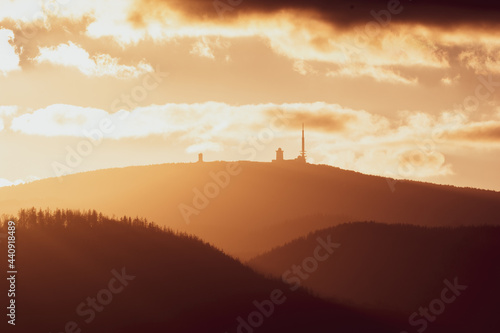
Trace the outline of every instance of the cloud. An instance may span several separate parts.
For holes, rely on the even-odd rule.
[[[240,10],[254,5],[244,1],[235,11],[233,18],[223,20],[219,18],[194,20],[191,16],[183,16],[168,7],[188,8],[196,12],[200,3],[196,2],[151,1],[137,2],[145,12],[150,10],[145,8],[150,6],[154,17],[145,20],[143,25],[133,27],[129,18],[131,8],[129,1],[118,1],[108,6],[94,1],[82,7],[72,3],[64,6],[66,16],[49,16],[43,21],[24,22],[12,21],[7,24],[23,42],[16,41],[18,48],[22,46],[21,63],[24,67],[23,59],[44,59],[38,50],[45,50],[54,58],[54,51],[74,53],[79,61],[58,60],[59,64],[76,67],[88,75],[95,75],[97,66],[126,76],[142,70],[138,65],[120,65],[117,60],[128,56],[115,50],[114,55],[99,55],[99,48],[109,50],[106,41],[120,44],[124,49],[145,40],[157,43],[175,42],[182,38],[197,38],[187,53],[214,60],[235,59],[228,54],[218,56],[217,51],[226,48],[229,42],[235,38],[253,36],[261,39],[277,54],[293,60],[291,69],[303,75],[314,74],[356,78],[371,77],[378,82],[399,83],[413,86],[416,82],[414,75],[407,74],[409,69],[426,67],[444,70],[450,68],[449,39],[464,43],[464,39],[457,39],[456,35],[471,37],[462,31],[454,31],[435,29],[428,26],[415,26],[405,22],[391,22],[389,26],[380,25],[374,29],[367,29],[367,23],[378,21],[367,13],[367,20],[346,28],[332,24],[313,12],[298,12],[291,9],[308,7],[307,2],[301,5],[296,2],[284,5],[288,10],[272,10],[264,15],[251,11]],[[23,33],[32,30],[37,31],[36,38],[24,38]],[[333,66],[326,71],[321,68],[321,63]],[[205,4],[215,12],[212,1]],[[489,45],[490,39],[480,42]],[[485,34],[484,29],[476,33]],[[90,42],[85,39],[91,38],[95,43]],[[77,44],[83,50],[76,50]]]
[[[0,2],[0,20],[7,18],[12,18],[18,20],[32,20],[38,15],[43,12],[42,3],[38,1],[34,0],[18,0],[16,1],[4,1]]]
[[[413,66],[435,68],[449,68],[448,52],[438,46],[440,34],[424,27],[415,28],[411,26],[398,24],[391,25],[390,29],[382,29],[368,33],[362,29],[342,30],[326,25],[319,21],[307,21],[298,16],[279,14],[261,34],[269,39],[270,47],[277,53],[292,58],[310,61],[316,61],[347,66],[354,66],[365,65],[370,67],[397,66]]]
[[[388,27],[379,27],[377,31],[359,27],[344,29],[330,25],[314,17],[309,18],[302,13],[290,12],[280,12],[269,16],[239,16],[238,20],[228,22],[216,21],[181,21],[179,30],[160,22],[146,24],[142,29],[146,31],[161,26],[165,34],[156,34],[158,41],[170,38],[195,37],[202,39],[193,46],[192,53],[214,59],[213,47],[203,41],[202,37],[215,36],[222,36],[227,39],[239,37],[256,36],[266,41],[269,47],[278,55],[287,57],[293,61],[292,69],[302,75],[318,73],[311,62],[335,65],[328,73],[332,76],[355,77],[371,77],[380,82],[416,84],[415,77],[402,74],[403,69],[417,68],[448,69],[450,57],[448,48],[440,39],[443,32],[427,27],[415,27],[407,24],[395,23]]]
[[[382,146],[370,148],[359,145],[345,146],[339,145],[335,146],[326,144],[321,146],[322,151],[329,152],[315,157],[324,163],[337,166],[346,169],[355,170],[362,173],[379,175],[399,179],[421,179],[430,177],[450,175],[454,174],[452,165],[446,161],[445,155],[439,152],[434,152],[431,154],[427,154],[420,149],[401,146]]]
[[[59,104],[54,104],[46,108],[37,110],[32,113],[28,113],[17,117],[12,120],[11,129],[14,131],[29,135],[39,135],[51,137],[64,136],[69,136],[84,137],[84,131],[98,128],[99,124],[99,120],[108,115],[104,110]]]
[[[194,43],[190,52],[190,54],[197,55],[201,57],[203,57],[211,59],[215,59],[215,57],[212,49],[204,37],[200,40]]]
[[[0,105],[0,117],[10,117],[14,115],[18,112],[18,107],[16,106],[4,106]]]
[[[459,1],[443,0],[424,0],[416,2],[391,0],[353,0],[348,2],[316,0],[281,0],[277,1],[259,0],[251,1],[235,1],[231,7],[231,2],[222,1],[227,7],[225,18],[229,19],[233,16],[254,14],[267,15],[287,11],[299,11],[310,17],[318,17],[331,24],[346,28],[366,23],[371,20],[384,22],[413,23],[445,27],[456,25],[471,24],[478,25],[487,24],[494,25],[498,24],[498,5],[487,0],[463,0]],[[203,21],[221,19],[219,10],[215,8],[213,0],[187,0],[183,1],[171,0],[136,0],[129,16],[130,20],[137,24],[141,24],[145,21],[163,16],[167,10],[179,12],[193,20]],[[165,10],[160,10],[163,5]],[[443,11],[447,14],[442,15]]]
[[[458,75],[454,76],[455,77],[446,76],[442,78],[441,78],[440,82],[444,85],[446,86],[450,86],[454,85],[458,83],[461,77],[459,73]]]
[[[20,66],[24,68],[32,65],[32,59],[39,55],[39,51],[41,47],[52,47],[72,40],[76,40],[80,43],[89,38],[85,34],[89,25],[94,19],[93,17],[86,15],[75,17],[71,17],[49,16],[43,19],[31,20],[25,20],[10,18],[6,18],[0,22],[0,26],[5,27],[13,31],[15,37],[13,42],[19,52],[20,62]]]
[[[318,72],[314,69],[312,65],[308,64],[308,63],[301,59],[297,59],[299,60],[295,60],[293,64],[293,70],[298,73],[302,75],[313,74],[317,74]]]
[[[14,34],[12,30],[6,29],[0,29],[0,71],[3,75],[7,75],[7,73],[20,69],[19,64],[20,60],[15,47],[11,43],[14,38]]]
[[[378,82],[385,82],[395,84],[400,84],[413,85],[417,84],[418,80],[417,78],[409,78],[402,76],[399,72],[392,69],[388,68],[373,66],[368,66],[360,64],[361,65],[344,66],[337,70],[333,71],[329,71],[326,75],[332,77],[344,77],[353,78],[362,77],[366,76],[374,79]]]
[[[211,141],[215,137],[230,138],[237,132],[245,131],[249,135],[264,124],[268,124],[278,111],[286,115],[287,131],[295,131],[305,121],[309,128],[334,135],[347,135],[352,138],[385,130],[388,126],[387,120],[379,116],[372,115],[365,111],[358,111],[342,107],[336,104],[316,103],[265,104],[234,106],[223,103],[207,102],[195,104],[169,104],[137,108],[131,111],[123,111],[116,113],[109,113],[103,110],[62,104],[57,104],[21,115],[13,119],[11,129],[18,132],[30,135],[85,137],[85,132],[99,127],[100,120],[108,118],[117,128],[105,137],[114,139],[146,137],[153,135],[167,135],[182,133],[182,137],[205,142]]]
[[[228,49],[231,44],[228,40],[224,40],[218,37],[216,38],[210,38],[206,36],[204,36],[198,39],[196,42],[192,44],[192,47],[189,53],[201,57],[209,58],[210,59],[215,60],[215,52],[221,50]],[[227,62],[228,55],[226,55],[225,58]]]
[[[203,152],[216,152],[234,159],[255,159],[243,153],[241,148],[262,147],[258,149],[272,155],[279,145],[286,150],[287,158],[293,157],[290,152],[299,147],[301,123],[305,123],[308,155],[317,163],[323,163],[367,173],[399,178],[419,179],[453,174],[453,169],[446,157],[449,152],[456,153],[465,146],[481,149],[500,149],[500,124],[498,120],[487,122],[473,122],[463,114],[444,112],[437,116],[411,111],[400,112],[394,120],[362,110],[355,110],[338,105],[320,102],[312,103],[301,103],[229,105],[225,103],[207,102],[194,104],[177,104],[153,105],[115,113],[110,113],[104,110],[57,104],[15,117],[10,128],[19,134],[53,137],[71,136],[90,140],[88,136],[95,134],[104,118],[109,124],[108,131],[99,133],[107,140],[128,142],[144,138],[157,140],[188,154]]]
[[[10,120],[18,111],[18,107],[16,106],[1,106],[0,104],[0,131],[2,131],[5,127],[5,119],[6,119]]]
[[[493,50],[487,50],[483,45],[478,45],[474,50],[468,49],[461,52],[458,57],[464,66],[473,70],[477,74],[482,74],[489,73],[500,74],[500,46],[495,47]]]
[[[6,179],[0,178],[0,187],[4,187],[13,186],[24,184],[38,180],[39,180],[39,178],[32,176],[31,176],[26,179],[27,180],[20,179],[13,181],[8,180]]]
[[[396,178],[406,177],[415,178],[423,178],[437,176],[442,176],[454,174],[451,164],[447,163],[444,154],[435,151],[430,153],[428,153],[420,149],[413,149],[404,151],[398,155],[397,174],[399,177]]]
[[[355,110],[335,104],[331,104],[320,102],[314,103],[296,103],[290,104],[274,105],[270,108],[262,111],[266,112],[268,118],[272,118],[277,110],[284,112],[290,132],[301,128],[301,124],[305,123],[309,129],[323,133],[327,133],[330,137],[335,139],[348,138],[355,140],[368,135],[373,135],[389,130],[389,121],[381,116],[371,114],[363,110]]]
[[[6,179],[0,178],[0,187],[6,187],[10,186],[19,185],[25,183],[21,180],[17,180],[13,182]]]
[[[495,144],[497,147],[500,146],[500,121],[496,120],[489,120],[491,121],[486,121],[469,124],[461,127],[450,130],[443,131],[442,135],[442,139],[454,140],[463,141],[470,143],[488,143]]]
[[[148,64],[142,61],[136,66],[119,65],[119,59],[114,58],[107,54],[98,54],[91,57],[87,51],[72,42],[65,44],[60,44],[55,47],[41,47],[39,50],[40,54],[33,59],[38,63],[42,63],[47,62],[56,65],[61,65],[67,67],[74,67],[87,76],[95,76],[99,77],[106,76],[110,76],[118,78],[134,78],[149,72],[154,72],[153,68]]]
[[[99,128],[102,119],[108,119],[114,129],[103,135],[109,139],[143,138],[150,136],[160,136],[167,137],[173,135],[188,142],[190,146],[204,143],[208,149],[220,150],[220,146],[215,145],[232,138],[250,136],[269,124],[278,114],[284,126],[277,136],[285,138],[296,133],[304,122],[309,130],[319,137],[327,135],[330,142],[355,143],[372,146],[398,143],[403,144],[435,138],[437,132],[441,141],[463,139],[496,141],[500,139],[500,122],[496,120],[473,122],[463,114],[444,112],[436,116],[421,112],[409,111],[402,111],[397,118],[391,119],[362,110],[355,110],[338,105],[321,102],[310,103],[250,104],[236,106],[218,102],[207,102],[191,104],[178,104],[172,103],[135,108],[131,111],[123,111],[112,113],[100,109],[61,104],[56,104],[14,117],[11,126],[13,131],[27,135],[86,137],[85,133]],[[5,114],[13,117],[18,110],[13,107],[0,107],[0,115]]]

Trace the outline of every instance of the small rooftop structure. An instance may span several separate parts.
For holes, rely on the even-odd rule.
[[[276,152],[276,160],[272,160],[275,162],[282,162],[284,159],[284,150],[283,152],[282,148],[278,148],[278,150]]]
[[[296,158],[292,160],[285,160],[284,157],[284,151],[280,148],[279,147],[277,151],[276,149],[276,159],[271,161],[274,163],[293,162],[306,163],[305,139],[304,126],[304,124],[302,124],[302,150],[300,151],[300,155]]]

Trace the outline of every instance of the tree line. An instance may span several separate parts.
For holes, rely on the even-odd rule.
[[[146,229],[156,231],[172,232],[172,230],[164,226],[162,227],[153,222],[148,221],[146,218],[135,217],[135,218],[124,216],[120,218],[110,217],[97,212],[96,210],[85,210],[57,209],[53,210],[49,209],[37,209],[34,207],[26,209],[20,209],[17,216],[9,215],[4,215],[0,221],[2,229],[6,228],[8,221],[16,221],[16,227],[21,229],[44,228],[48,227],[59,228],[91,228],[99,226],[107,226],[114,225],[127,226]]]

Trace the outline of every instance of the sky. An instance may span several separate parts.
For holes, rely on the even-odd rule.
[[[239,160],[272,161],[279,146],[285,151],[285,158],[294,159],[299,153],[301,124],[305,124],[308,161],[381,176],[489,189],[500,191],[500,93],[500,64],[499,7],[487,1],[374,0],[337,1],[181,0],[0,0],[0,186],[4,186],[103,168],[196,161],[198,153],[203,153],[206,160]]]

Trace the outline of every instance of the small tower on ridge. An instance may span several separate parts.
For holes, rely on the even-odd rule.
[[[281,162],[284,160],[284,152],[281,148],[277,148],[279,149],[276,152],[276,160],[274,161]]]
[[[301,156],[304,162],[306,161],[306,157],[305,144],[305,138],[304,127],[304,123],[302,123],[302,148],[300,156]]]
[[[306,163],[306,159],[305,142],[305,137],[304,128],[304,124],[302,124],[302,150],[300,151],[300,155],[294,160],[301,163]]]

